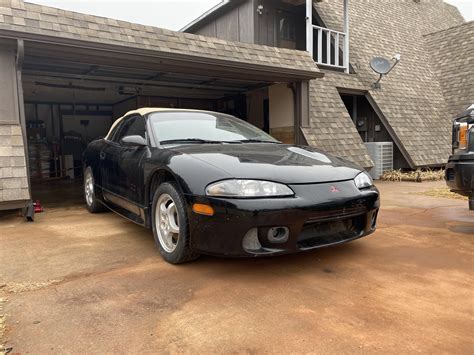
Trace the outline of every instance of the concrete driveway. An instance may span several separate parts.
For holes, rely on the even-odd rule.
[[[347,352],[431,352],[473,353],[474,320],[473,257],[474,213],[467,210],[467,201],[425,196],[418,192],[445,186],[442,182],[432,183],[378,183],[383,196],[378,231],[372,236],[344,245],[303,254],[265,259],[224,259],[204,257],[193,263],[177,266],[166,264],[155,250],[151,233],[111,213],[90,216],[81,204],[52,205],[31,224],[15,216],[0,220],[0,298],[4,298],[3,311],[6,317],[5,347],[12,348],[12,353],[83,352]]]

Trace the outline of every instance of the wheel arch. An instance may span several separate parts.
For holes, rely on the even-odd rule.
[[[150,174],[150,176],[146,185],[146,189],[145,194],[146,201],[145,202],[146,206],[151,207],[152,202],[154,193],[158,187],[160,185],[165,182],[173,182],[177,185],[181,192],[183,192],[179,179],[174,173],[167,169],[163,168],[158,168]]]

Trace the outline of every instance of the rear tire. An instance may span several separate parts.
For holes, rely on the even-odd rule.
[[[87,167],[84,172],[84,196],[87,208],[90,213],[98,213],[103,212],[107,209],[105,207],[98,198],[96,194],[95,183],[91,167]]]
[[[178,264],[188,262],[197,259],[200,255],[192,250],[190,244],[190,238],[188,218],[187,214],[185,201],[176,184],[172,182],[167,182],[160,185],[155,193],[152,204],[152,226],[155,243],[163,258],[168,262],[174,264]]]

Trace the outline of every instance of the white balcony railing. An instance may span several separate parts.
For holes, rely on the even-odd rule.
[[[320,65],[336,68],[343,69],[349,74],[349,11],[348,6],[349,0],[343,0],[344,10],[344,31],[342,32],[319,26],[313,24],[313,0],[306,0],[306,29],[307,51],[311,53],[316,63]],[[317,48],[313,48],[315,44]]]
[[[315,52],[313,48],[313,57],[316,63],[321,65],[344,69],[348,68],[348,59],[345,57],[348,52],[346,45],[346,33],[314,25],[313,26],[313,32],[315,36],[316,44]]]

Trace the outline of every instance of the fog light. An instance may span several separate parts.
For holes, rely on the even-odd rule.
[[[258,229],[256,228],[251,228],[246,234],[243,239],[243,248],[248,251],[257,251],[261,249],[262,247],[260,242],[258,238]]]
[[[202,204],[197,203],[193,205],[193,212],[196,212],[194,213],[208,216],[212,216],[214,215],[214,211],[212,207],[204,204]]]
[[[283,243],[287,241],[288,239],[289,233],[289,229],[286,227],[281,226],[279,227],[274,227],[269,229],[267,235],[268,240],[273,243]]]

